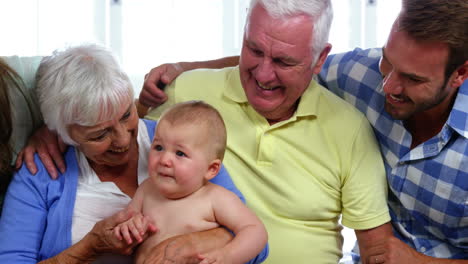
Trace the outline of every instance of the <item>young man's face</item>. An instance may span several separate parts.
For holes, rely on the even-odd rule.
[[[258,3],[252,11],[246,29],[239,63],[241,82],[247,98],[254,109],[269,121],[276,122],[290,118],[296,110],[298,100],[307,88],[314,74],[319,73],[321,66],[313,67],[313,57],[311,45],[313,24],[312,20],[303,14],[285,19],[277,19],[270,17],[266,10]]]
[[[211,166],[213,160],[208,156],[207,137],[206,130],[192,124],[174,126],[168,122],[163,120],[158,123],[154,139],[151,148],[149,156],[148,167],[150,178],[164,196],[170,199],[176,199],[184,197],[194,192],[202,187],[209,174]]]
[[[447,45],[442,43],[428,43],[417,41],[412,38],[405,32],[396,30],[396,22],[383,49],[383,56],[380,62],[380,70],[384,77],[383,89],[386,97],[385,108],[388,113],[395,119],[405,120],[409,119],[415,115],[423,112],[428,114],[435,113],[439,114],[447,110],[450,106],[457,87],[453,86],[451,80],[446,80],[445,73],[445,69],[448,59],[449,49]]]

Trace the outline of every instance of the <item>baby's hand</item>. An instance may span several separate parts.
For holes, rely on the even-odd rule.
[[[114,229],[114,235],[120,240],[125,239],[128,245],[133,243],[132,237],[139,243],[141,243],[146,233],[149,232],[153,233],[158,231],[152,222],[147,216],[144,216],[140,213],[138,213],[128,220],[118,225]]]
[[[223,264],[230,263],[227,259],[227,257],[224,250],[222,249],[216,249],[218,250],[211,251],[205,254],[200,254],[199,257],[202,261],[201,260],[200,264],[210,264],[214,263],[219,264]]]

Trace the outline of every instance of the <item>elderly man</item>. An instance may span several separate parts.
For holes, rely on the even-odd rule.
[[[381,238],[391,234],[390,226],[385,224],[390,220],[386,205],[386,184],[379,151],[367,120],[352,107],[317,84],[311,77],[319,73],[331,47],[327,42],[332,13],[330,1],[252,1],[246,25],[239,67],[223,69],[219,71],[207,70],[188,72],[182,75],[166,90],[169,99],[166,103],[150,112],[148,117],[156,119],[165,108],[177,102],[195,99],[204,100],[217,108],[225,120],[228,133],[228,142],[225,164],[238,188],[245,194],[248,204],[264,222],[269,233],[270,254],[267,263],[337,263],[341,256],[342,239],[338,222],[341,215],[343,224],[355,230],[363,256],[369,247]]]
[[[319,76],[320,82],[365,114],[373,126],[383,154],[390,189],[389,203],[394,233],[399,239],[390,237],[374,245],[368,255],[371,262],[400,263],[467,263],[468,253],[468,211],[467,207],[468,187],[468,138],[468,103],[466,97],[468,93],[468,35],[468,2],[464,0],[441,1],[437,0],[403,0],[402,10],[395,22],[384,49],[356,50],[347,53],[329,56]],[[167,64],[154,69],[148,77],[139,99],[148,106],[166,98],[160,91],[151,88],[154,82],[160,79],[168,84],[182,70]],[[180,64],[185,70],[200,67],[218,67],[222,65],[232,65],[234,58],[228,60]]]

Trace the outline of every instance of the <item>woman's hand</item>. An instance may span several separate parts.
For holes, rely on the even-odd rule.
[[[107,218],[96,223],[92,230],[81,240],[72,246],[66,249],[54,257],[39,262],[38,264],[72,264],[91,263],[104,253],[112,253],[124,255],[131,255],[136,247],[139,243],[135,241],[135,242],[129,245],[124,241],[118,239],[114,236],[113,231],[114,227],[130,219],[135,212],[125,209]],[[143,238],[146,239],[148,234]]]
[[[127,209],[125,209],[97,223],[96,223],[92,230],[86,235],[88,241],[89,241],[91,248],[97,256],[103,253],[108,253],[108,252],[125,255],[129,255],[132,254],[134,249],[138,245],[143,241],[151,234],[155,232],[154,226],[147,225],[147,232],[143,235],[141,241],[134,240],[132,243],[128,244],[125,240],[119,239],[115,236],[114,232],[114,228],[118,225],[127,221],[131,219],[136,213]]]

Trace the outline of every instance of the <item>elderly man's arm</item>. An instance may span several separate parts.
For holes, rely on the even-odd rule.
[[[223,228],[216,228],[210,230],[171,237],[160,243],[150,250],[150,253],[142,264],[163,263],[197,263],[201,261],[198,256],[204,253],[224,246],[232,240],[232,234]]]
[[[144,83],[137,104],[138,112],[140,117],[145,116],[150,107],[154,108],[162,104],[167,100],[167,96],[164,92],[164,88],[171,83],[178,76],[185,71],[201,68],[205,68],[216,69],[238,65],[239,61],[239,56],[233,56],[231,57],[225,57],[220,59],[205,61],[183,62],[163,64],[152,69],[146,74]]]
[[[359,250],[361,259],[363,264],[378,263],[383,263],[384,257],[379,255],[375,249],[374,246],[381,243],[390,237],[393,237],[391,223],[387,223],[380,226],[371,229],[363,230],[355,230],[355,232],[359,246]]]
[[[160,243],[151,249],[147,258],[141,263],[136,264],[149,264],[162,263],[166,264],[173,263],[199,263],[201,260],[198,255],[223,247],[229,243],[233,238],[232,234],[224,228],[217,228],[209,230],[172,237]],[[262,252],[248,263],[260,263],[264,261],[268,254],[268,247],[265,247]]]
[[[391,224],[386,224],[373,229],[361,231],[356,231],[356,236],[357,236],[360,249],[361,259],[364,264],[368,263],[373,264],[373,263],[408,264],[468,264],[468,260],[446,259],[442,259],[430,257],[418,252],[391,234]]]

